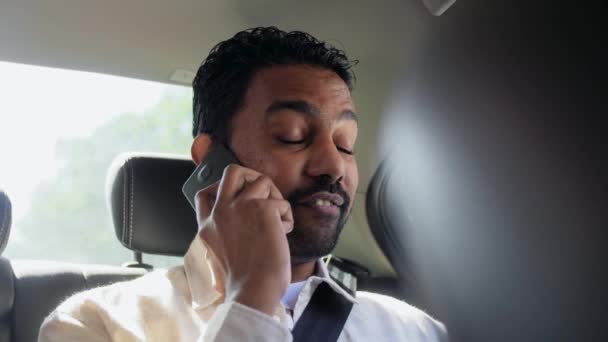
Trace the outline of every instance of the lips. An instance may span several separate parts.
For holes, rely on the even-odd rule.
[[[297,204],[310,206],[325,207],[335,206],[338,207],[342,206],[344,203],[344,198],[337,194],[326,192],[319,192],[312,195],[306,197],[298,202]]]

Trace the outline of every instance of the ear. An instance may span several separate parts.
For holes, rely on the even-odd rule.
[[[212,140],[210,134],[198,134],[195,138],[192,144],[191,149],[191,153],[192,159],[197,166],[198,166],[208,153],[210,149],[212,144]]]

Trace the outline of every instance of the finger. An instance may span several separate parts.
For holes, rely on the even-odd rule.
[[[236,195],[240,200],[253,199],[270,199],[283,200],[284,198],[279,190],[271,179],[271,178],[263,174],[259,174],[257,179],[251,183],[247,182],[243,187],[242,191]]]
[[[279,200],[284,200],[284,198],[281,192],[280,191],[272,181],[271,184],[269,198]]]
[[[231,203],[241,190],[242,190],[246,183],[254,182],[261,174],[254,170],[235,164],[229,164],[224,170],[222,178],[219,186],[217,198],[217,202],[222,203]]]
[[[211,213],[215,203],[218,190],[219,186],[219,181],[218,181],[198,191],[195,196],[195,203],[197,214],[197,222],[200,226],[201,222],[202,222],[209,217]]]
[[[293,214],[290,203],[285,200],[267,199],[269,206],[273,208],[277,218],[281,221],[283,230],[285,234],[289,233],[293,230],[294,224]]]
[[[240,201],[254,199],[268,199],[270,196],[271,190],[274,185],[269,177],[261,175],[254,181],[246,184],[242,190],[235,199]]]

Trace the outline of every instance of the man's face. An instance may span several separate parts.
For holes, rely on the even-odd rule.
[[[357,135],[357,124],[354,105],[347,85],[336,73],[326,69],[303,65],[268,67],[257,72],[251,80],[241,108],[232,119],[230,130],[230,147],[245,166],[269,176],[284,196],[291,204],[295,222],[293,231],[287,235],[293,263],[306,262],[330,253],[334,248],[341,230],[350,213],[358,182],[358,171],[355,157],[352,153]]]

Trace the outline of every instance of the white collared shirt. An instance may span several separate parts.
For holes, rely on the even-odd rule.
[[[319,260],[317,264],[317,274],[292,289],[283,299],[287,303],[293,303],[293,291],[297,293],[293,310],[293,321],[286,313],[282,301],[278,306],[273,317],[235,302],[224,302],[223,296],[215,290],[214,276],[207,261],[207,250],[197,235],[184,258],[184,265],[165,270],[151,272],[139,278],[81,292],[66,300],[45,319],[40,330],[38,342],[79,341],[102,342],[175,341],[292,341],[291,328],[302,314],[319,282],[327,282],[333,290],[354,303],[353,307],[338,341],[448,341],[444,326],[420,310],[391,297],[359,291],[356,299],[344,290],[329,277],[326,266]]]
[[[306,283],[306,281],[301,281],[299,282],[291,283],[286,290],[286,291],[281,300],[281,304],[285,307],[286,311],[290,312],[292,313],[287,315],[287,326],[292,331],[295,324],[293,317],[293,312],[298,299],[299,294]]]

